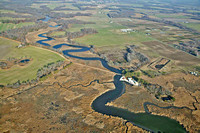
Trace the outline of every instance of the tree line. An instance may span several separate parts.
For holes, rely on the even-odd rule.
[[[67,14],[60,12],[61,13],[51,12],[47,14],[49,15],[47,16],[49,16],[56,19],[65,18],[72,18],[76,16],[90,16],[93,14],[89,13],[81,13],[79,12],[75,13],[71,13]]]
[[[69,24],[85,24],[83,25],[88,24],[97,24],[94,22],[88,22],[80,20],[74,19],[67,20],[61,19],[55,19],[53,18],[50,20],[58,24],[58,25],[62,25],[61,26],[58,30],[64,30],[69,28]]]
[[[150,94],[154,94],[154,95],[157,99],[161,99],[159,98],[163,99],[160,97],[164,95],[170,96],[173,94],[168,90],[157,84],[154,84],[150,83],[147,81],[141,78],[140,77],[141,73],[140,72],[136,72],[128,70],[129,69],[124,69],[122,72],[123,75],[127,78],[132,78],[144,86]],[[142,73],[144,73],[143,70]]]
[[[71,32],[65,31],[65,35],[51,36],[51,33],[55,32],[55,31],[51,31],[47,33],[48,36],[60,38],[67,37],[68,39],[68,40],[76,38],[81,37],[85,35],[94,34],[98,33],[95,29],[89,28],[85,28],[83,29],[79,30],[81,31],[75,32]],[[57,31],[60,31],[58,30],[60,29],[56,30]]]
[[[13,29],[1,32],[0,35],[14,40],[17,40],[23,43],[26,43],[26,41],[25,37],[28,32],[38,31],[39,29],[43,29],[48,28],[48,24],[44,23],[37,23],[33,25],[24,26],[20,28]]]
[[[173,46],[178,49],[188,53],[194,56],[198,56],[200,52],[198,49],[191,48],[179,45],[175,44]]]
[[[11,88],[18,88],[22,85],[26,85],[30,84],[29,85],[38,83],[42,77],[43,79],[44,77],[49,75],[50,74],[51,74],[57,70],[58,70],[59,67],[64,66],[61,68],[66,68],[66,66],[70,65],[68,64],[64,64],[64,61],[60,60],[58,60],[58,61],[50,63],[47,63],[49,64],[43,66],[42,68],[38,69],[36,78],[32,79],[29,79],[25,81],[18,80],[17,82],[10,84],[10,83],[6,85],[6,87]]]
[[[3,19],[5,20],[0,20],[1,23],[10,23],[17,24],[27,22],[33,22],[35,20],[29,19]]]
[[[148,63],[149,63],[149,58],[143,54],[139,52],[138,52],[135,50],[136,46],[134,45],[129,45],[131,46],[127,46],[127,53],[125,55],[125,60],[126,58],[127,62],[130,62],[135,59],[138,59],[139,61],[137,64],[136,62],[134,67],[130,67],[129,69],[130,71],[134,71],[141,67],[142,66]]]
[[[48,64],[43,66],[42,68],[38,69],[37,74],[37,79],[39,79],[43,77],[48,75],[54,71],[58,69],[57,68],[64,64],[64,61],[58,60],[60,61],[49,63]]]
[[[0,17],[5,17],[18,18],[31,18],[31,15],[24,15],[18,14],[6,13],[2,13],[1,12]]]
[[[141,19],[155,22],[162,23],[173,26],[177,27],[181,29],[185,30],[198,34],[200,34],[198,31],[191,28],[189,28],[179,23],[177,23],[170,21],[162,19],[161,20],[159,19],[151,18],[146,15],[142,16],[144,17],[138,18]]]

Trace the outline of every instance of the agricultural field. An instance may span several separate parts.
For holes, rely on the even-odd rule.
[[[84,25],[76,24],[71,26],[67,31],[73,32],[80,31],[80,29],[85,28],[93,28],[97,30],[98,32],[97,34],[89,35],[87,35],[83,37],[75,39],[74,40],[80,43],[82,43],[88,45],[94,45],[99,47],[106,46],[118,46],[122,47],[126,44],[139,44],[142,42],[155,40],[152,38],[146,35],[145,33],[141,32],[134,31],[129,33],[125,33],[121,32],[121,29],[125,29],[129,28],[129,27],[121,25],[122,24],[118,23],[118,19],[110,19],[104,14],[97,12],[96,14],[89,18],[89,20],[96,23],[97,24],[88,24]],[[88,18],[86,17],[76,17],[81,20],[85,20]]]
[[[34,22],[25,22],[26,19],[31,19],[29,18],[23,18],[26,17],[30,17],[30,14],[22,13],[16,13],[15,11],[9,10],[0,10],[0,14],[4,14],[4,16],[1,16],[0,19],[0,32],[6,31],[11,29],[20,28],[25,27],[23,26],[33,25],[36,23]],[[14,17],[18,15],[22,17]],[[7,17],[6,14],[9,14]],[[8,16],[11,15],[10,17]]]
[[[154,40],[154,39],[147,36],[143,33],[138,33],[132,32],[134,33],[128,33],[126,34],[120,33],[120,29],[123,27],[119,28],[121,27],[112,28],[114,27],[108,27],[110,28],[106,28],[98,30],[98,34],[85,36],[85,37],[74,39],[78,42],[83,43],[89,45],[94,45],[99,47],[104,46],[122,46],[122,47],[126,44],[131,44],[140,43],[142,42]]]
[[[11,10],[6,10],[0,9],[0,14],[6,14],[19,15],[30,16],[32,14],[25,13],[21,13]],[[18,18],[18,17],[17,16],[17,18]]]
[[[50,36],[58,36],[65,35],[65,32],[63,31],[57,31],[52,33],[51,32]]]
[[[2,51],[0,55],[1,59],[0,57],[1,60],[5,60],[9,58],[13,58],[13,57],[18,59],[27,57],[33,59],[31,62],[24,66],[19,66],[17,65],[10,68],[6,70],[7,69],[1,69],[0,72],[0,84],[6,85],[8,83],[13,83],[19,80],[22,81],[30,80],[36,78],[37,71],[45,65],[49,63],[58,61],[59,60],[65,60],[57,54],[46,50],[31,46],[28,46],[24,48],[15,48],[21,43],[10,40],[4,38],[0,38],[0,46]]]
[[[193,13],[200,13],[200,11],[198,10],[187,10],[188,12]]]
[[[25,0],[1,0],[0,19],[0,126],[0,132],[89,132],[154,132],[200,132],[200,105],[199,101],[200,97],[199,83],[200,69],[200,28],[199,7],[200,3],[195,0],[171,0],[158,0],[154,1],[148,0],[139,0],[135,1],[123,0],[105,0],[101,1],[97,0]]]
[[[155,16],[159,18],[171,18],[182,19],[191,18],[188,16],[186,16],[182,14],[169,14],[171,15],[163,14],[156,14]]]
[[[15,13],[15,11],[9,10],[0,10],[0,13]]]
[[[38,4],[34,3],[30,6],[30,7],[38,9],[42,6],[46,6],[51,9],[55,9],[57,7],[61,6],[65,6],[67,8],[74,9],[78,9],[72,5],[73,4],[67,3],[64,4],[60,1],[50,1],[52,2],[42,3],[36,3]]]
[[[1,32],[12,29],[16,28],[20,28],[24,26],[33,25],[36,23],[32,22],[25,22],[23,23],[16,24],[8,23],[0,23],[0,32]]]
[[[5,20],[25,20],[25,18],[18,18],[6,17],[0,17],[0,21]]]
[[[188,27],[196,30],[200,32],[200,23],[184,23],[182,24]]]

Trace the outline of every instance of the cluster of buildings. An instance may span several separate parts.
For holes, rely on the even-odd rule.
[[[124,76],[123,75],[120,79],[120,81],[124,81],[130,84],[135,86],[139,86],[139,83],[132,78],[127,78]]]
[[[190,74],[197,76],[198,76],[198,72],[192,72],[191,70]]]
[[[132,32],[134,30],[132,29],[121,29],[121,32]]]
[[[21,44],[17,46],[17,48],[21,48],[26,46],[26,44],[21,43]]]

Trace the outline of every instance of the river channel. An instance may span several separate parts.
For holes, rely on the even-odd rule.
[[[73,49],[67,50],[62,50],[63,54],[71,58],[76,58],[76,59],[93,61],[96,60],[101,62],[102,66],[111,71],[115,73],[114,80],[113,82],[115,86],[115,89],[109,91],[97,97],[93,102],[91,106],[93,110],[100,113],[111,116],[119,117],[130,122],[135,125],[144,129],[151,132],[156,132],[175,133],[179,133],[186,132],[185,128],[181,125],[180,125],[178,121],[171,119],[167,117],[156,115],[154,115],[146,111],[146,113],[136,113],[123,109],[111,106],[107,106],[106,104],[118,98],[125,93],[125,83],[118,80],[120,79],[122,70],[109,66],[107,62],[104,59],[96,57],[81,57],[73,55],[72,53],[79,52],[84,52],[90,50],[90,47],[84,46],[73,45],[65,43],[62,44],[60,44],[53,46],[54,49],[58,49],[65,45],[69,47],[73,47]],[[36,42],[42,45],[51,47],[52,46],[46,42],[50,41],[55,39],[54,38],[48,37],[47,38],[46,33],[42,33],[37,36],[44,38],[43,40],[40,40]],[[50,19],[48,16],[48,19],[44,19],[46,23],[49,19]],[[147,103],[149,104],[155,105],[152,103]]]

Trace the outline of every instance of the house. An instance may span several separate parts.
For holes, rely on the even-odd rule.
[[[121,32],[130,32],[134,30],[131,29],[121,29]]]
[[[26,46],[26,44],[22,43],[21,44],[17,46],[17,48],[21,48]]]
[[[16,47],[20,48],[24,46],[23,45],[21,44]]]

